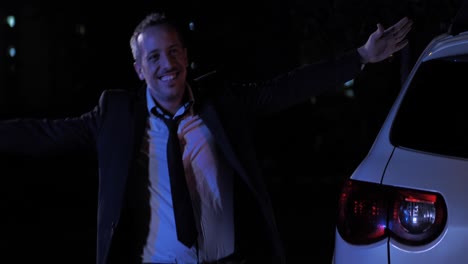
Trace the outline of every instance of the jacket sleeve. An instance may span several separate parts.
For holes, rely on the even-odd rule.
[[[360,56],[357,50],[352,50],[332,60],[318,62],[301,66],[267,81],[244,83],[234,83],[225,91],[227,97],[236,99],[237,108],[245,110],[249,114],[253,113],[260,115],[280,111],[291,106],[304,102],[314,96],[320,95],[326,92],[336,92],[342,87],[344,83],[356,77],[361,70],[362,65],[360,61]]]
[[[76,117],[70,117],[58,119],[37,118],[33,119],[24,118],[20,119],[11,119],[0,121],[0,155],[31,156],[60,155],[72,152],[91,151],[94,149],[103,102],[103,95],[101,95],[100,103],[95,108],[88,112]]]

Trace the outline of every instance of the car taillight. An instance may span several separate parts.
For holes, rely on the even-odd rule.
[[[447,211],[445,201],[440,194],[431,192],[395,187],[349,179],[345,183],[339,198],[337,228],[340,235],[344,240],[352,244],[369,244],[381,240],[390,236],[402,243],[413,245],[421,245],[430,242],[440,235],[444,228],[447,217]]]

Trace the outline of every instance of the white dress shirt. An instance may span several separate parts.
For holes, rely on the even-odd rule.
[[[191,248],[188,248],[177,240],[167,162],[166,147],[168,136],[168,130],[164,122],[150,111],[156,104],[148,90],[147,97],[149,116],[144,140],[148,149],[144,152],[148,157],[149,181],[151,216],[149,232],[143,254],[143,262],[194,263],[201,261],[213,261],[234,253],[234,240],[232,171],[220,157],[212,134],[199,116],[194,114],[192,106],[187,112],[184,105],[174,116],[185,114],[179,123],[178,134],[183,150],[183,161],[190,194],[192,201],[199,234],[197,244]],[[191,99],[193,99],[189,86],[188,89]]]

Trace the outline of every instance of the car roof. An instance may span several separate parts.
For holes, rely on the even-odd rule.
[[[433,38],[421,55],[421,61],[426,61],[439,58],[454,56],[468,53],[468,0],[460,0],[456,13],[452,20],[449,30]]]
[[[428,47],[423,54],[422,61],[426,61],[439,58],[446,57],[454,56],[468,53],[468,31],[460,33],[456,35],[452,35],[448,33],[445,33],[433,39],[431,43]]]

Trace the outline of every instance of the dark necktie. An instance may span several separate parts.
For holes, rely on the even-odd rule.
[[[181,150],[177,132],[178,122],[181,116],[179,116],[174,119],[166,118],[158,114],[168,127],[169,132],[169,136],[167,144],[167,155],[170,181],[173,205],[176,228],[178,240],[189,248],[194,245],[197,235],[197,230],[195,224],[194,214],[191,200],[185,176],[185,172],[184,170]]]

